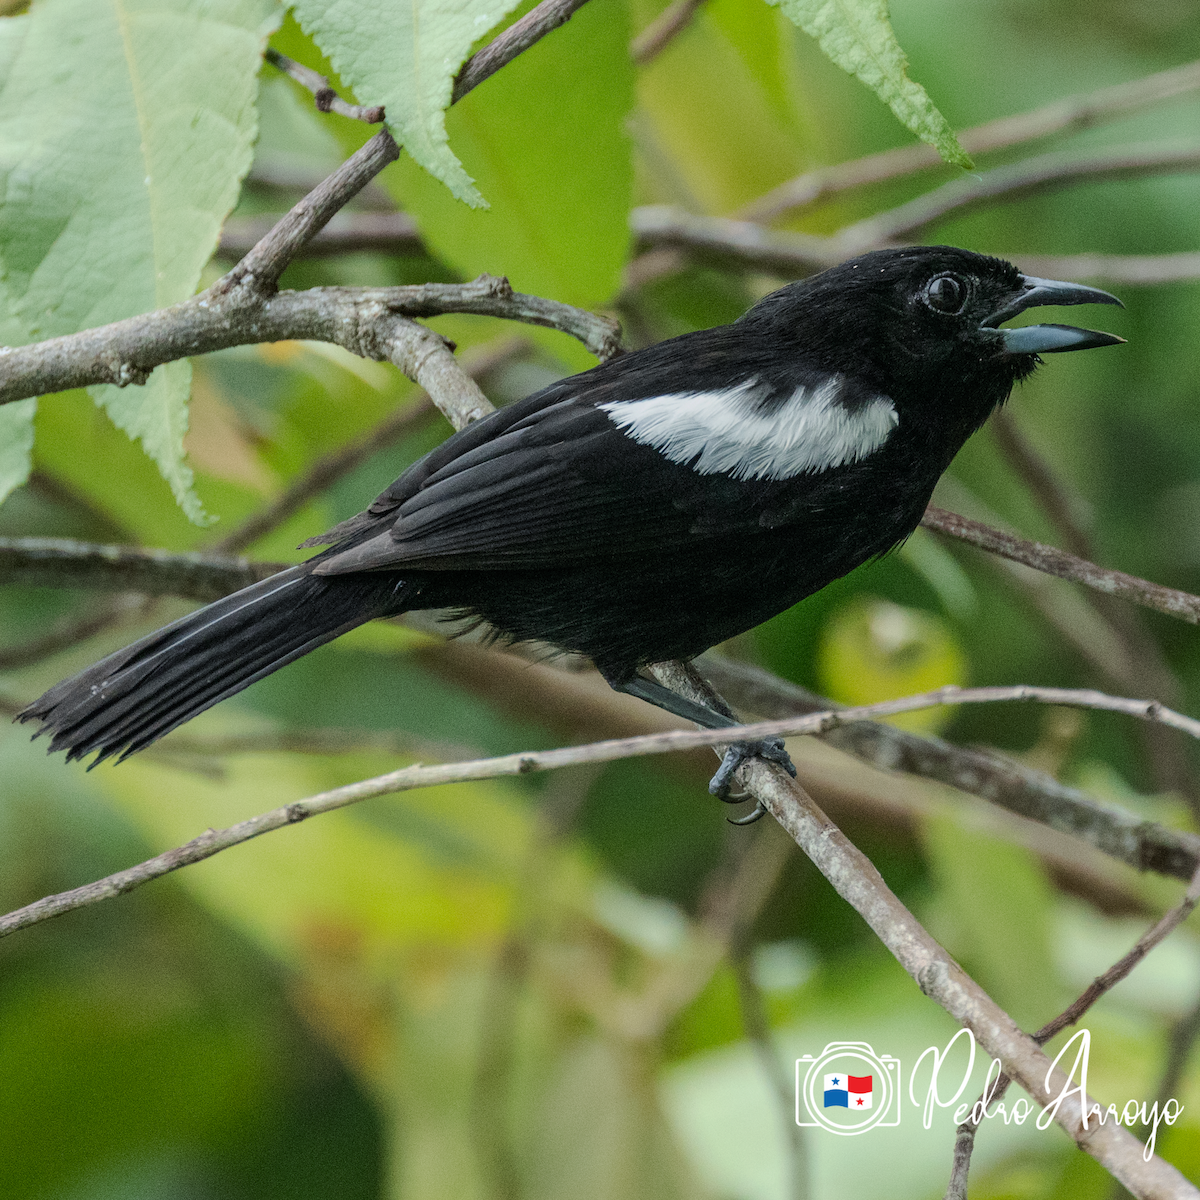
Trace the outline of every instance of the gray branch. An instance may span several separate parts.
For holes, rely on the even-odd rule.
[[[1135,286],[1149,286],[1200,279],[1200,252],[1181,252],[1156,255],[1122,255],[1088,254],[1061,256],[1032,256],[1019,254],[1008,256],[1026,273],[1046,278],[1073,279],[1098,279]]]
[[[212,288],[177,305],[104,326],[26,346],[0,349],[0,403],[98,383],[143,384],[153,368],[163,363],[232,346],[293,339],[308,339],[335,343],[365,358],[394,361],[403,371],[408,360],[407,343],[413,335],[397,319],[457,312],[496,316],[557,329],[576,337],[601,359],[619,351],[619,329],[612,319],[553,301],[513,292],[506,279],[484,276],[467,285],[434,284],[389,288],[315,288],[300,292],[288,291],[248,299],[238,286],[223,286],[233,273]],[[257,247],[234,272],[256,257]]]
[[[1159,173],[1188,172],[1200,169],[1200,145],[1194,142],[1178,146],[1133,146],[1110,149],[1087,155],[1054,153],[1038,156],[995,169],[980,176],[963,176],[897,207],[840,229],[834,240],[850,254],[905,238],[948,216],[959,215],[990,205],[1055,190],[1078,182],[1148,176]]]
[[[685,262],[661,256],[685,254],[737,269],[759,269],[785,276],[808,274],[839,262],[844,256],[828,238],[772,231],[750,221],[705,217],[664,206],[644,206],[630,211],[631,231],[648,250],[627,267],[627,287],[636,288],[664,273],[677,272]],[[1133,286],[1149,286],[1200,279],[1200,252],[1135,255],[1086,254],[1058,256],[1016,254],[1002,254],[1032,276],[1071,279],[1097,278]],[[367,251],[396,256],[416,256],[429,254],[411,215],[395,211],[341,212],[296,253],[295,259],[318,258]],[[230,218],[223,229],[218,253],[228,259],[242,256],[275,225],[277,215]]]
[[[1077,1023],[1096,1001],[1127,977],[1152,949],[1159,944],[1192,913],[1200,900],[1200,868],[1191,878],[1183,899],[1146,931],[1131,950],[1095,980],[1061,1013],[1031,1036],[1037,1046],[1043,1046],[1061,1031]],[[972,1116],[958,1127],[953,1155],[951,1174],[944,1200],[968,1200],[968,1173],[976,1135],[982,1120],[985,1099],[990,1106],[1002,1099],[1012,1079],[1006,1071],[998,1077],[994,1086],[972,1106]],[[1146,1132],[1144,1125],[1136,1136],[1144,1139]]]
[[[198,297],[185,303],[193,304],[202,299],[211,305],[219,298],[228,298],[234,309],[254,309],[261,300],[274,292],[284,269],[302,247],[324,227],[333,216],[399,155],[399,148],[387,130],[383,129],[340,165],[338,169],[298,202],[245,256],[234,268]],[[233,309],[225,308],[226,318],[233,317]],[[140,382],[135,376],[125,382]]]
[[[1158,722],[1200,739],[1200,722],[1151,702],[1114,697],[1096,691],[1022,686],[943,689],[833,713],[829,711],[723,729],[680,730],[461,762],[410,766],[298,800],[220,831],[210,830],[185,845],[95,883],[37,901],[0,918],[0,937],[59,915],[123,893],[158,877],[279,828],[371,798],[451,783],[520,776],[585,764],[609,762],[720,745],[732,735],[744,741],[777,736],[818,735],[856,722],[949,704],[1015,702],[1031,702],[1113,712],[1140,720]],[[742,782],[750,783],[752,794],[762,797],[784,827],[849,901],[862,911],[856,900],[842,892],[844,883],[867,883],[859,869],[826,871],[829,861],[788,815],[796,796],[805,794],[780,769],[754,758],[738,771]],[[659,664],[653,669],[682,693],[689,672],[679,664]],[[685,689],[694,700],[709,694],[702,680],[699,686]],[[895,944],[867,917],[890,949]]]
[[[1024,539],[954,513],[930,505],[921,524],[941,534],[961,540],[982,549],[1048,574],[1082,584],[1102,593],[1115,596],[1190,623],[1200,623],[1200,597],[1095,564],[1054,547]]]
[[[386,165],[397,158],[400,150],[386,128],[378,133],[303,199],[211,290],[218,295],[235,289],[245,292],[247,301],[272,293],[284,268],[302,246],[318,233],[335,213],[368,184]],[[451,103],[456,103],[465,94],[567,20],[586,0],[544,0],[535,8],[496,37],[467,61],[458,75]]]
[[[989,426],[995,444],[1011,469],[1018,475],[1051,523],[1066,550],[1085,560],[1094,561],[1099,557],[1090,532],[1090,508],[1086,500],[1051,465],[1029,439],[1009,409],[994,413]],[[1115,645],[1114,665],[1120,664],[1120,670],[1108,673],[1113,690],[1154,695],[1170,705],[1179,703],[1184,693],[1180,682],[1146,629],[1140,613],[1115,596],[1097,593],[1093,598],[1097,620],[1107,626],[1107,639]],[[1200,782],[1178,740],[1145,729],[1142,738],[1157,790],[1181,792],[1200,816]],[[1028,572],[1020,572],[1027,581]]]
[[[1056,133],[1077,131],[1200,88],[1200,62],[1193,62],[1137,80],[1058,100],[1026,113],[999,118],[959,133],[959,141],[969,154],[981,154],[1040,139]],[[796,209],[851,189],[909,175],[944,164],[935,149],[923,143],[901,147],[832,166],[809,171],[780,185],[736,214],[746,220],[768,222]]]
[[[172,552],[121,546],[109,546],[56,538],[27,537],[23,538],[0,538],[0,583],[76,588],[101,591],[134,592],[152,596],[166,595],[209,602],[253,584],[286,568],[288,564],[259,562],[226,555]]]
[[[720,265],[730,265],[775,273],[786,276],[811,274],[841,262],[846,256],[839,247],[835,238],[798,233],[777,232],[751,221],[703,216],[670,206],[652,205],[634,209],[631,214],[631,228],[640,251],[670,249],[684,250],[693,257]],[[639,284],[636,259],[630,266],[634,276],[630,283]]]
[[[233,345],[306,337],[337,343],[361,355],[394,361],[402,369],[419,366],[435,383],[431,393],[440,402],[437,384],[442,378],[451,384],[450,408],[469,417],[473,408],[469,393],[415,328],[407,328],[399,318],[453,311],[482,312],[564,329],[606,358],[620,347],[613,322],[549,301],[515,295],[504,280],[487,280],[463,286],[462,295],[470,307],[456,307],[443,284],[405,290],[407,299],[388,289],[315,289],[306,293],[275,294],[281,273],[300,250],[400,152],[387,129],[381,130],[281,218],[226,275],[203,293],[173,307],[31,346],[0,347],[0,403],[100,382],[124,386],[144,383],[156,365]],[[585,0],[546,0],[499,35],[465,64],[453,94],[456,100],[570,17]]]

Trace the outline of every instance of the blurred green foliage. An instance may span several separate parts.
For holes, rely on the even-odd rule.
[[[0,1195],[32,1200],[267,1198],[716,1197],[781,1200],[788,1188],[783,1114],[748,1040],[735,975],[713,929],[712,904],[745,849],[770,859],[770,832],[731,829],[702,788],[710,760],[700,755],[380,798],[239,847],[132,895],[27,931],[0,943]],[[628,40],[662,11],[660,0],[594,0],[448,113],[449,144],[492,207],[472,211],[409,160],[381,175],[382,196],[414,215],[427,255],[358,254],[293,263],[283,285],[407,283],[506,273],[518,289],[620,313],[634,344],[728,321],[780,280],[697,265],[625,290],[630,204],[665,203],[725,215],[801,171],[907,142],[890,113],[777,11],[755,0],[711,0],[655,61],[635,69]],[[535,668],[468,667],[433,639],[372,631],[314,653],[200,718],[159,751],[91,773],[46,757],[19,729],[0,727],[0,898],[8,909],[126,866],[203,831],[449,747],[481,755],[587,740],[615,732],[582,692],[562,692]],[[314,464],[414,399],[415,389],[392,368],[305,343],[231,350],[194,361],[188,457],[212,530],[188,522],[153,463],[79,391],[40,400],[31,478],[0,510],[0,536],[67,536],[187,550],[210,545]],[[1108,865],[1085,878],[1054,870],[946,788],[870,774],[819,748],[798,747],[835,817],[932,931],[1028,1029],[1038,1026],[1120,955],[1179,889]],[[1121,289],[1128,310],[1104,315],[1127,348],[1051,360],[1011,401],[1012,418],[1084,499],[1102,562],[1200,592],[1200,286]],[[951,682],[1114,686],[1020,586],[985,559],[918,533],[904,550],[867,566],[725,649],[843,700],[861,701]],[[1187,3],[895,0],[891,21],[912,65],[955,129],[1200,57],[1200,19]],[[784,1062],[838,1040],[865,1040],[907,1064],[955,1031],[809,863],[793,852],[741,942]],[[1000,254],[1167,253],[1200,245],[1194,175],[1088,183],[943,221],[927,237]],[[1072,722],[1016,705],[941,713],[946,738],[996,747],[1156,820],[1187,824],[1179,795],[1165,794],[1138,729],[1095,715]],[[1154,1096],[1170,1027],[1200,995],[1200,943],[1193,920],[1092,1014],[1091,1091],[1108,1101]],[[811,1195],[916,1200],[941,1194],[950,1165],[951,1114],[926,1131],[906,1112],[903,1126],[852,1140],[809,1134]],[[321,178],[370,131],[313,109],[310,96],[265,66],[257,96],[257,170],[243,185],[235,217],[280,211],[297,197],[278,182],[287,170]],[[990,1123],[980,1134],[971,1195],[1028,1200],[1107,1198],[1112,1181],[1059,1134]],[[449,431],[436,417],[360,465],[249,550],[258,559],[298,560],[297,542],[350,515]],[[1059,535],[984,430],[956,460],[943,499],[1054,543]],[[0,679],[0,700],[18,702],[184,609],[165,600],[133,621]],[[1195,136],[1200,103],[1192,94],[1054,142],[1081,149]],[[19,645],[104,602],[94,594],[0,588],[1,644]],[[591,362],[565,335],[528,328],[534,352],[484,380],[498,405]],[[953,176],[944,168],[845,193],[785,225],[824,234]],[[1200,709],[1200,646],[1191,626],[1139,617],[1180,684],[1180,706]],[[1200,1183],[1200,1055],[1193,1052],[1175,1092],[1186,1110],[1159,1150]],[[443,317],[432,324],[468,351],[514,332],[491,318]],[[333,67],[290,17],[271,44],[328,74]],[[19,125],[0,126],[10,192]],[[101,288],[130,283],[121,255],[97,276]],[[225,753],[232,737],[260,739],[257,752]],[[331,729],[346,734],[342,754],[316,744]]]

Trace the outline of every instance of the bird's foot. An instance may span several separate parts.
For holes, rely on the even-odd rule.
[[[725,802],[736,803],[743,799],[742,795],[730,796],[730,785],[734,772],[749,758],[758,757],[781,766],[790,776],[795,777],[796,770],[785,748],[783,738],[769,738],[758,741],[732,743],[727,750],[721,765],[711,780],[709,786],[710,793]],[[756,808],[756,815],[741,819],[734,823],[749,823],[762,815]]]

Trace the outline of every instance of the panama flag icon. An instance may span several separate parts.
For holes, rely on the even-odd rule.
[[[837,1106],[860,1110],[866,1110],[872,1108],[873,1092],[873,1077],[870,1075],[858,1077],[844,1074],[825,1074],[824,1079],[824,1108]]]

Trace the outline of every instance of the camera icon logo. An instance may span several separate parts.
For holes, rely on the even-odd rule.
[[[898,1126],[901,1118],[900,1092],[901,1062],[888,1055],[877,1056],[869,1044],[857,1042],[834,1042],[828,1044],[819,1056],[806,1055],[796,1060],[796,1125],[804,1127],[820,1127],[839,1135],[850,1136],[863,1133],[878,1126]]]

